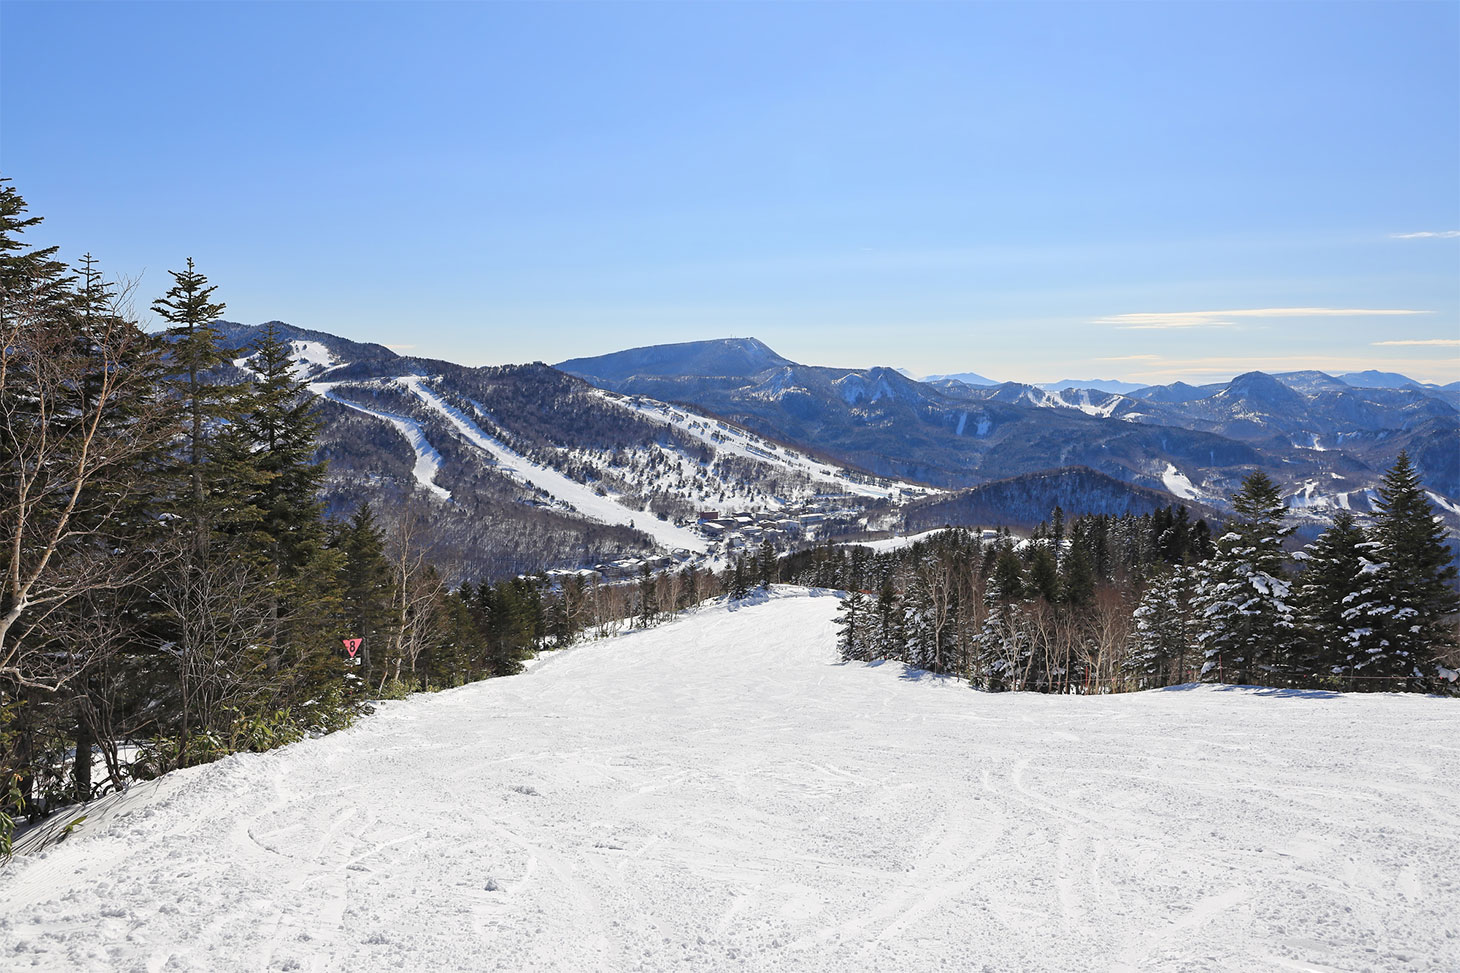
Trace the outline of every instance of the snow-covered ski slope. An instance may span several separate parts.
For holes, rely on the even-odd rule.
[[[441,499],[447,501],[451,499],[450,492],[436,483],[435,478],[441,467],[441,455],[427,439],[424,430],[419,422],[411,418],[367,407],[340,396],[334,390],[339,383],[316,382],[308,385],[308,390],[312,393],[353,410],[387,422],[398,431],[411,447],[416,457],[412,475],[417,483]]]
[[[602,523],[630,525],[652,536],[656,544],[672,550],[706,551],[707,541],[693,531],[658,519],[651,513],[635,510],[606,495],[600,495],[555,470],[531,462],[482,430],[475,422],[426,386],[424,376],[410,375],[388,380],[418,398],[427,409],[440,415],[471,445],[486,454],[497,470],[549,495],[555,501],[585,517]],[[310,392],[354,410],[389,423],[401,433],[416,455],[413,476],[420,485],[443,500],[451,501],[451,493],[434,482],[441,465],[441,455],[427,438],[420,421],[365,406],[342,396],[335,389],[344,382],[315,382],[308,385]]]
[[[788,447],[780,446],[730,423],[651,399],[603,390],[595,390],[605,399],[656,421],[668,424],[724,452],[769,464],[789,472],[803,475],[827,488],[855,495],[879,499],[904,495],[919,496],[940,492],[933,488],[901,481],[850,475],[846,470]]]
[[[393,704],[348,731],[262,755],[243,755],[144,785],[62,844],[19,858],[0,874],[0,951],[7,969],[515,971],[1430,970],[1460,970],[1460,876],[1453,849],[1460,822],[1460,707],[1453,700],[1387,695],[1329,697],[1210,687],[1101,698],[979,694],[950,680],[908,677],[897,667],[836,664],[833,597],[783,592],[759,605],[708,608],[672,625],[562,651],[523,675]]]
[[[650,513],[632,510],[608,495],[600,495],[587,485],[579,483],[553,469],[534,463],[487,434],[467,415],[447,402],[427,386],[423,376],[408,376],[395,381],[421,400],[428,408],[442,416],[470,443],[490,456],[497,468],[569,505],[580,514],[604,523],[630,525],[649,533],[657,543],[668,548],[703,552],[709,547],[705,539],[691,530],[658,520]]]

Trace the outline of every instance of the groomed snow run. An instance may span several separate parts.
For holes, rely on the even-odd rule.
[[[1161,476],[1163,484],[1170,493],[1181,499],[1198,499],[1199,495],[1191,481],[1173,464],[1168,462]]]
[[[1460,877],[1453,848],[1460,821],[1460,707],[1455,700],[1393,695],[1329,695],[1205,687],[1105,697],[990,695],[892,666],[838,665],[834,649],[835,597],[781,590],[759,604],[708,607],[674,624],[555,653],[527,674],[388,705],[350,730],[263,755],[243,755],[139,785],[60,845],[19,856],[0,876],[0,950],[6,969],[447,971],[452,970],[575,971],[1439,970],[1460,970]]]
[[[413,469],[413,476],[417,483],[443,500],[450,500],[452,494],[434,482],[443,458],[427,439],[423,427],[414,419],[367,407],[338,395],[334,390],[338,383],[326,383],[316,382],[307,386],[310,392],[336,403],[362,413],[387,422],[399,431],[414,451],[416,459]]]
[[[641,396],[632,396],[601,390],[595,390],[602,398],[654,421],[665,423],[708,444],[716,451],[749,459],[790,472],[804,475],[814,481],[833,485],[837,488],[851,494],[880,499],[899,496],[904,492],[922,495],[940,492],[933,488],[901,481],[880,479],[870,482],[849,478],[843,470],[788,447],[780,446],[721,420],[689,412],[683,406],[673,406]]]
[[[569,505],[581,515],[603,523],[633,526],[654,538],[655,543],[672,550],[686,550],[702,553],[708,549],[708,542],[696,532],[658,519],[651,511],[637,511],[620,503],[610,496],[600,496],[590,487],[574,480],[556,470],[533,463],[481,429],[476,422],[427,387],[423,376],[405,376],[395,380],[404,388],[416,396],[429,408],[441,415],[464,437],[477,448],[488,454],[499,469]]]

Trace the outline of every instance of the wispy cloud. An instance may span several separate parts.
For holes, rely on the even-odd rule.
[[[1460,347],[1460,339],[1442,338],[1435,338],[1431,339],[1409,339],[1387,340],[1370,343],[1376,346],[1447,346]]]
[[[1161,361],[1161,356],[1152,354],[1138,354],[1136,355],[1113,356],[1100,357],[1093,359],[1097,361],[1130,361],[1134,362],[1143,361]]]
[[[1161,356],[1122,377],[1135,380],[1168,381],[1177,378],[1208,380],[1258,370],[1271,373],[1315,369],[1334,375],[1378,367],[1388,370],[1401,372],[1423,381],[1450,382],[1460,376],[1449,374],[1450,367],[1442,358],[1389,358],[1377,359],[1371,355],[1275,355],[1271,356],[1214,356],[1198,358],[1168,358]],[[1445,371],[1436,372],[1437,366]]]
[[[1246,320],[1352,316],[1384,316],[1421,314],[1432,313],[1424,310],[1291,307],[1286,308],[1234,309],[1225,310],[1128,313],[1097,318],[1094,323],[1136,330],[1236,327]]]
[[[1445,231],[1423,231],[1407,233],[1396,233],[1390,234],[1390,239],[1445,239],[1460,238],[1460,230],[1447,230]]]

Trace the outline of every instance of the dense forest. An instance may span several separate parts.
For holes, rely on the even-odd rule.
[[[1205,681],[1280,687],[1365,691],[1453,691],[1457,688],[1456,571],[1440,525],[1408,456],[1401,453],[1378,489],[1377,515],[1366,529],[1341,510],[1328,530],[1305,548],[1291,552],[1284,504],[1276,486],[1261,472],[1250,473],[1233,499],[1234,514],[1218,537],[1183,506],[1140,515],[1065,517],[1060,509],[1018,543],[1005,531],[986,541],[983,534],[953,528],[899,551],[875,555],[867,548],[825,548],[793,554],[782,567],[788,580],[849,590],[841,609],[839,646],[844,660],[892,659],[931,672],[958,675],[980,689],[1083,693],[1134,690]]]

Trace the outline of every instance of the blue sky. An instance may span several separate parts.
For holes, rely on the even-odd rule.
[[[665,341],[755,335],[788,357],[817,364],[902,366],[918,374],[972,370],[1000,379],[1044,381],[1067,377],[1212,380],[1248,370],[1391,368],[1433,382],[1460,380],[1460,6],[1454,3],[570,4],[5,3],[0,4],[0,167],[46,222],[36,240],[97,254],[112,272],[135,277],[145,306],[189,255],[216,283],[234,321],[280,320],[474,364],[564,358]]]

